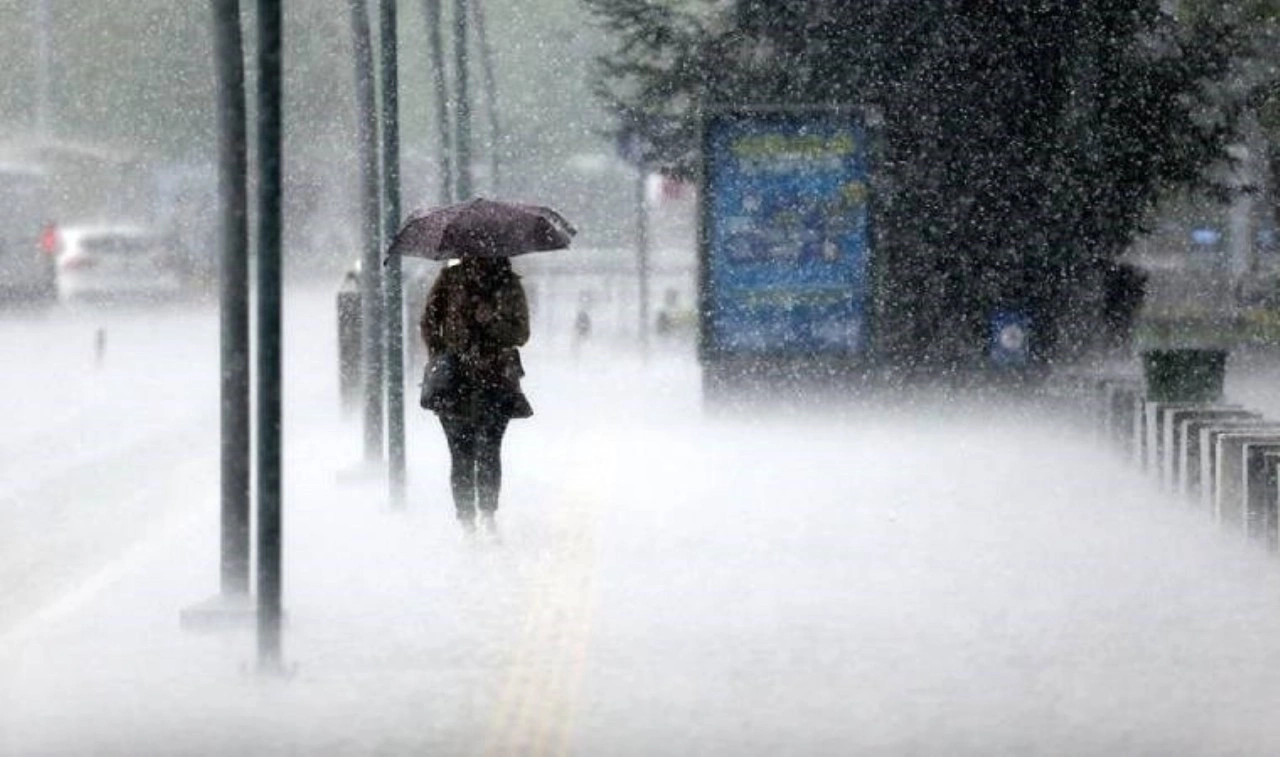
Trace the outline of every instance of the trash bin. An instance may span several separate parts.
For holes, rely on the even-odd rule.
[[[340,402],[344,411],[349,412],[355,408],[359,402],[361,386],[361,343],[362,333],[361,300],[358,276],[348,273],[336,297]]]
[[[1159,402],[1216,402],[1222,399],[1227,350],[1223,349],[1203,348],[1175,348],[1144,351],[1142,355],[1147,398]]]

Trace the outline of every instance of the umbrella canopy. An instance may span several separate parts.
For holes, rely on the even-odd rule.
[[[435,260],[470,257],[510,257],[531,252],[555,250],[568,247],[576,229],[557,212],[547,207],[477,198],[466,202],[415,210],[404,223],[393,240],[387,254],[420,257]]]

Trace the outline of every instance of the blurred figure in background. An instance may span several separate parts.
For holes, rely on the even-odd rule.
[[[573,324],[573,338],[572,342],[573,354],[577,356],[582,346],[590,339],[592,330],[592,321],[590,313],[592,301],[591,293],[587,291],[581,291],[578,298],[578,309]]]

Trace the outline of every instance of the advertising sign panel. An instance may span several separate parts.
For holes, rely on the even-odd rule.
[[[717,112],[706,117],[703,134],[704,186],[702,229],[702,273],[703,355],[768,356],[832,355],[853,357],[866,352],[870,291],[869,168],[865,125],[857,112],[842,110]]]

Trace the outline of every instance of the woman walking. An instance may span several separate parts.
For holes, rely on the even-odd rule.
[[[451,487],[458,520],[466,533],[475,533],[478,520],[487,533],[496,535],[495,517],[501,483],[501,445],[509,419],[532,416],[532,409],[519,384],[524,373],[518,350],[529,338],[529,315],[525,291],[508,258],[467,257],[442,269],[430,290],[419,325],[430,361],[449,361],[453,373],[445,388],[423,397],[422,405],[438,414],[451,455]]]

